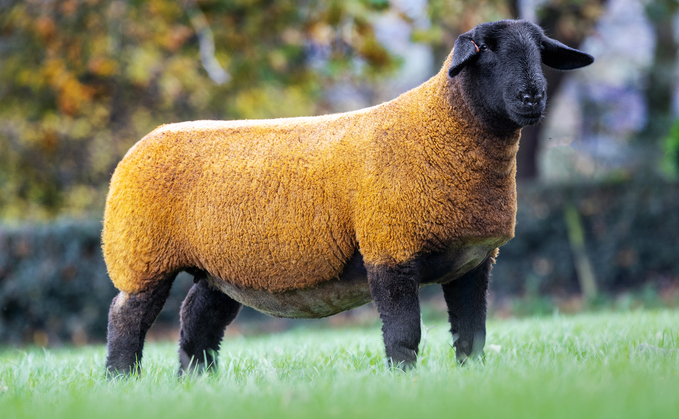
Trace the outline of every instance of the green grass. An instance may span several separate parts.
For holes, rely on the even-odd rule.
[[[417,370],[406,373],[385,370],[380,328],[325,330],[299,329],[276,335],[225,339],[217,374],[177,380],[176,343],[147,344],[144,359],[144,375],[139,379],[107,381],[103,376],[104,346],[53,350],[6,348],[0,351],[0,418],[133,418],[218,417],[239,418],[403,417],[510,418],[679,418],[679,354],[675,352],[638,354],[635,348],[644,343],[670,350],[679,347],[679,311],[644,311],[625,313],[603,313],[514,320],[489,321],[485,363],[459,367],[455,361],[446,323],[438,323],[429,331]]]

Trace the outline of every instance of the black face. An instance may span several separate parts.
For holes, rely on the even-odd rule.
[[[579,68],[591,64],[594,60],[592,56],[568,47],[546,36],[540,27],[528,21],[514,20],[506,20],[480,25],[457,38],[453,54],[453,64],[449,71],[449,77],[459,77],[465,98],[475,116],[489,129],[499,132],[509,132],[539,122],[544,113],[546,100],[546,81],[541,70],[541,63],[557,69],[564,70]]]

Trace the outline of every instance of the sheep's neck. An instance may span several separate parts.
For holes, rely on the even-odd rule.
[[[475,150],[484,164],[483,170],[498,176],[509,176],[514,174],[516,165],[516,157],[519,145],[520,130],[505,134],[497,134],[483,127],[473,115],[465,99],[458,79],[447,80],[443,90],[450,92],[447,97],[447,101],[450,107],[451,121],[469,121],[463,126],[457,125],[452,132],[462,133],[461,140],[466,143],[470,143]]]
[[[516,210],[516,158],[520,131],[502,137],[483,128],[473,116],[464,100],[460,87],[456,81],[447,78],[447,74],[443,72],[405,96],[399,107],[405,120],[414,121],[415,131],[420,133],[409,140],[412,162],[428,179],[427,194],[432,198],[428,205],[436,208],[433,223],[439,226],[433,234],[440,244],[432,243],[432,248],[455,246],[459,249],[479,245],[481,250],[489,250],[504,243],[513,236]]]
[[[411,112],[414,108],[416,115],[411,114],[402,119],[413,121],[428,131],[426,135],[418,136],[430,162],[444,170],[450,170],[457,174],[461,171],[479,172],[505,184],[500,178],[511,177],[513,182],[516,169],[516,157],[519,146],[520,129],[503,135],[492,132],[482,126],[473,115],[464,99],[458,79],[450,79],[442,72],[426,83],[405,95],[404,108]],[[422,100],[423,97],[428,102],[417,105],[408,102],[412,100]]]

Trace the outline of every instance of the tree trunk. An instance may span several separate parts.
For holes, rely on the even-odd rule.
[[[653,26],[656,42],[652,66],[648,71],[647,83],[645,89],[645,95],[648,112],[646,125],[639,135],[639,139],[657,149],[668,132],[672,121],[672,103],[674,88],[674,75],[677,58],[677,44],[674,39],[673,26],[673,18],[679,8],[679,2],[675,0],[666,0],[651,2],[646,8],[646,13]]]
[[[570,47],[577,49],[595,25],[602,11],[606,0],[597,0],[593,2],[585,2],[581,5],[569,1],[552,0],[537,11],[538,20],[537,24],[543,28],[548,36],[555,38]],[[520,150],[517,156],[517,178],[521,180],[530,180],[535,179],[539,176],[538,165],[538,156],[540,149],[540,140],[545,123],[544,122],[537,125],[527,127],[523,129],[520,142]],[[567,73],[557,71],[543,66],[544,74],[548,84],[547,93],[548,107],[550,101],[558,91]],[[509,8],[515,16],[519,18],[519,0],[509,0]],[[593,8],[599,9],[597,13],[592,13]]]
[[[517,178],[524,180],[536,179],[539,175],[538,166],[538,156],[540,148],[540,139],[545,125],[545,121],[536,125],[525,127],[522,131],[520,143],[520,151],[517,156]],[[547,108],[549,108],[550,99],[555,97],[555,95],[562,83],[566,73],[557,71],[547,67],[543,66],[544,75],[547,81]]]

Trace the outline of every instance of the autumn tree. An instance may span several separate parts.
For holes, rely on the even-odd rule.
[[[225,2],[213,0],[89,0],[15,1],[0,4],[0,219],[50,218],[60,214],[97,214],[102,209],[108,181],[117,162],[134,142],[160,124],[193,119],[235,119],[307,115],[326,112],[333,108],[321,98],[322,86],[340,81],[375,79],[397,67],[397,60],[376,40],[371,17],[389,9],[389,2],[378,0],[240,0]]]

